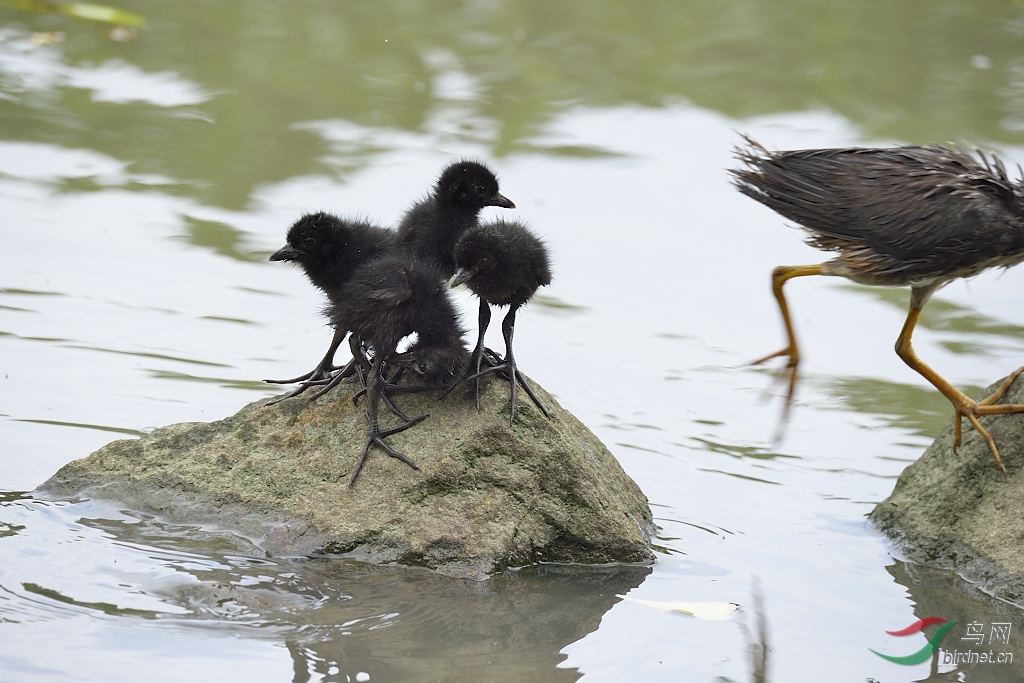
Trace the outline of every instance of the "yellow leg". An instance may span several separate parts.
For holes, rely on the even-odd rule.
[[[924,304],[934,289],[919,291],[916,287],[912,292],[911,305],[907,318],[895,346],[896,352],[904,362],[935,386],[953,405],[956,412],[954,427],[954,441],[953,448],[955,453],[961,442],[962,432],[961,421],[965,416],[986,442],[998,468],[1006,476],[1007,472],[994,439],[980,423],[978,418],[985,415],[1006,414],[1024,412],[1024,405],[1016,404],[994,405],[1005,393],[1017,377],[1024,371],[1024,367],[1019,368],[1006,379],[989,397],[976,402],[954,387],[918,357],[912,347],[911,338]]]
[[[822,274],[822,264],[801,266],[780,266],[774,269],[772,276],[773,293],[778,303],[788,337],[788,346],[778,351],[753,361],[751,365],[761,364],[771,359],[782,356],[788,357],[787,365],[779,372],[778,378],[789,385],[775,441],[779,441],[788,419],[795,392],[797,372],[800,356],[792,322],[783,289],[783,285],[792,278]]]

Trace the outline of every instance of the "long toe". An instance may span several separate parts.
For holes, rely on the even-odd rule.
[[[977,402],[978,406],[993,406],[1010,388],[1015,381],[1024,371],[1024,365],[1010,374],[991,395]],[[1001,413],[1024,412],[1024,408],[1017,410],[1006,410],[1000,411]],[[1003,408],[1012,408],[1012,404],[999,407]],[[984,414],[997,414],[995,413],[981,413]]]
[[[489,348],[485,348],[482,360],[488,367],[497,370],[504,379],[509,380],[509,376],[505,368],[507,367],[503,358],[498,354]],[[480,368],[478,366],[476,372],[479,372]]]
[[[510,382],[510,408],[509,423],[511,427],[514,423],[515,411],[516,410],[517,394],[519,383],[516,379],[518,375],[514,364],[512,364],[509,369],[510,375],[513,379]]]
[[[299,395],[308,389],[311,385],[304,383],[302,385],[280,397],[266,403],[265,406],[272,406],[285,400]]]
[[[346,377],[340,372],[327,381],[320,381],[315,384],[324,386],[321,389],[311,396],[309,400],[313,402],[327,393],[344,379]]]
[[[291,384],[299,382],[303,382],[309,384],[316,384],[330,381],[336,376],[336,372],[340,369],[344,373],[349,370],[351,360],[348,365],[341,367],[330,365],[319,365],[309,372],[294,378],[283,380],[264,379],[263,382],[274,384]]]
[[[751,366],[759,365],[775,358],[784,356],[789,358],[788,365],[795,367],[799,361],[799,354],[791,347],[787,347],[759,358],[746,364],[746,365]]]
[[[544,414],[544,416],[550,419],[550,414],[534,393],[526,380],[525,376],[516,369],[516,376],[519,382],[537,408]]]
[[[429,417],[429,414],[425,414],[408,420],[402,424],[379,432],[381,438],[402,432],[423,421]]]
[[[372,446],[376,445],[386,452],[389,456],[400,460],[408,465],[413,469],[418,471],[420,469],[416,463],[403,454],[397,451],[384,442],[382,438],[403,430],[421,421],[427,416],[423,416],[413,420],[408,423],[397,428],[381,431],[369,429],[361,452],[349,481],[349,487],[353,486],[364,465]]]
[[[263,380],[268,383],[279,384],[301,382],[300,386],[291,392],[267,404],[272,405],[284,400],[298,395],[315,386],[323,386],[321,390],[310,396],[309,400],[315,400],[322,396],[339,383],[344,378],[353,374],[351,361],[346,366],[340,367],[331,365],[325,366],[319,366],[303,376],[287,380]]]
[[[980,423],[976,416],[968,412],[966,416],[968,419],[985,441],[995,461],[997,468],[1002,472],[1004,479],[1008,477],[1007,471],[1001,457],[997,446],[993,438],[985,428]]]
[[[413,469],[418,471],[420,469],[416,463],[403,454],[395,450],[385,443],[379,438],[374,442],[383,449],[390,456],[400,460],[411,467]]]
[[[988,403],[994,396],[996,400],[1003,395],[1008,387],[1008,382],[1002,386],[991,396],[982,401],[976,402],[967,399],[962,406],[954,402],[955,412],[953,450],[956,454],[962,438],[961,418],[965,417],[985,441],[994,459],[997,468],[1007,477],[1007,471],[998,448],[994,439],[988,431],[980,422],[979,418],[983,416],[1003,415],[1024,412],[1024,404],[996,404]],[[1012,383],[1012,377],[1007,381]]]
[[[292,384],[310,379],[315,372],[315,370],[294,378],[277,380],[273,379],[264,379],[263,382],[273,384]]]
[[[353,486],[365,462],[370,448],[377,439],[377,438],[371,429],[368,433],[361,452],[358,458],[352,474],[349,481],[349,487]]]

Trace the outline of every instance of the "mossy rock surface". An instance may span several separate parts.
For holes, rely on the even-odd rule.
[[[900,476],[892,494],[872,511],[870,518],[911,560],[954,570],[989,593],[1019,604],[1024,603],[1024,413],[984,417],[981,422],[994,438],[1008,472],[1006,479],[997,468],[990,451],[980,435],[967,420],[963,420],[963,439],[957,453],[953,452],[953,425],[952,420],[918,461],[908,467]],[[1024,379],[1018,378],[998,403],[1024,403]],[[996,383],[983,392],[979,398],[990,395],[1000,383]]]
[[[141,439],[113,441],[83,460],[72,461],[39,487],[39,493],[61,498],[101,498],[178,523],[210,525],[238,532],[272,555],[343,555],[372,562],[425,566],[456,577],[483,578],[496,571],[541,561],[581,563],[646,562],[654,560],[649,544],[653,521],[645,496],[599,439],[541,388],[532,385],[552,416],[548,420],[520,390],[514,425],[509,426],[509,383],[492,375],[483,378],[479,413],[466,389],[459,387],[443,402],[432,393],[396,394],[394,402],[409,415],[430,414],[424,422],[385,440],[418,464],[419,472],[374,447],[353,487],[347,483],[365,438],[366,424],[362,405],[353,405],[354,380],[346,381],[313,403],[301,396],[267,407],[267,399],[250,404],[233,416],[213,423],[184,423],[161,428]],[[382,407],[382,429],[398,422]]]

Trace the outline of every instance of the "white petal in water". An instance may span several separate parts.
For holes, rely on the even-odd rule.
[[[636,599],[621,595],[617,595],[618,598],[652,607],[681,613],[701,619],[718,621],[731,619],[732,613],[739,608],[739,604],[724,602],[702,602],[698,603],[682,602],[665,602]]]

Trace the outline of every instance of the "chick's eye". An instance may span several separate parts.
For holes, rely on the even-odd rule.
[[[483,196],[487,194],[487,189],[485,186],[481,185],[477,185],[476,187],[475,185],[475,190],[478,195]]]

